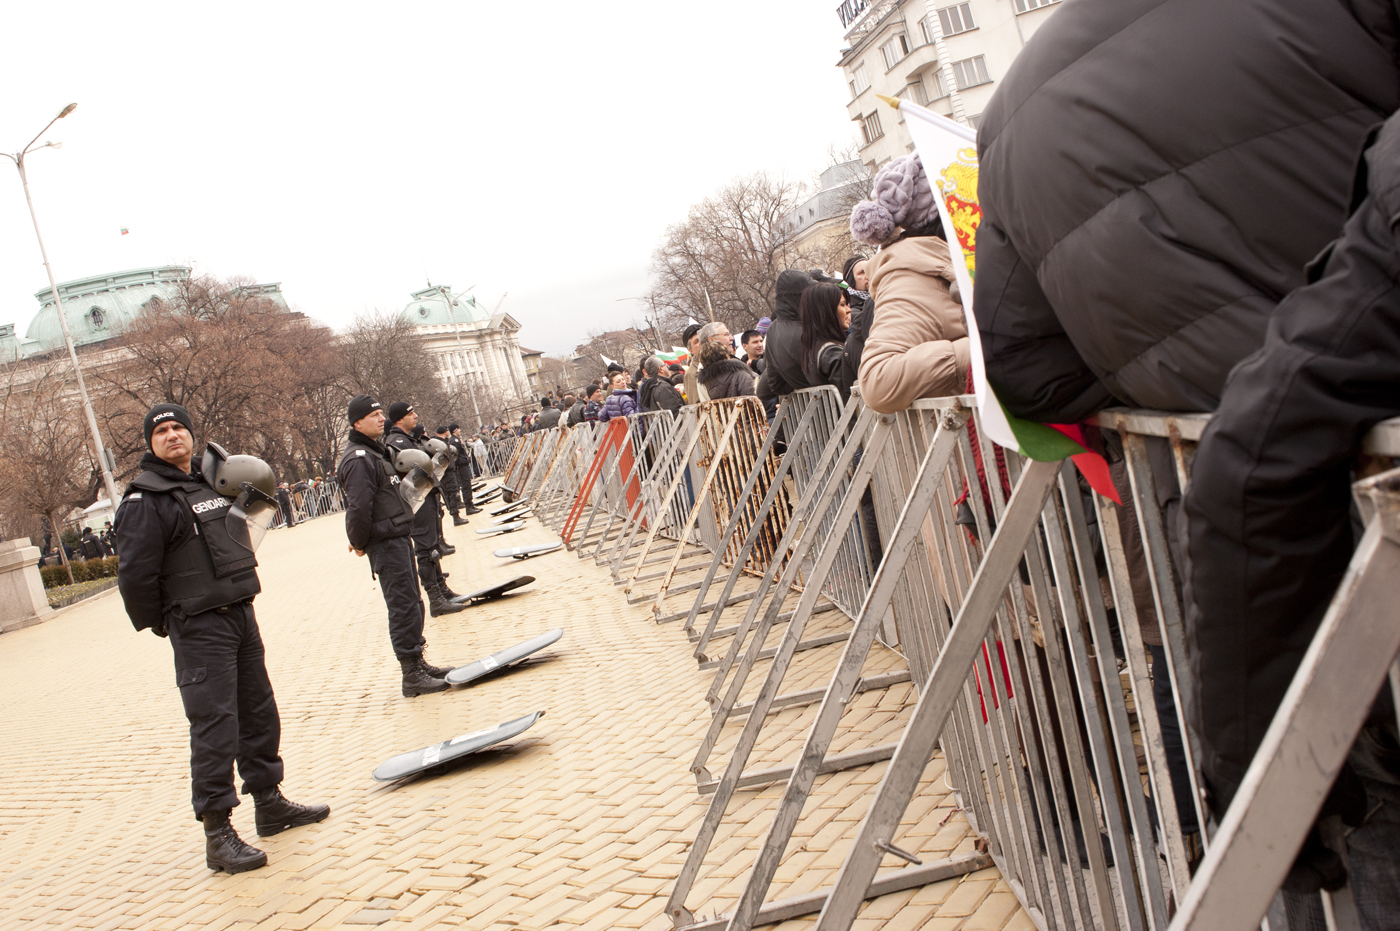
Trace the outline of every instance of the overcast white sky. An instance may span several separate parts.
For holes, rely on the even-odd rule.
[[[688,207],[733,177],[762,169],[805,181],[826,165],[828,146],[848,144],[855,132],[843,109],[848,95],[836,65],[842,34],[834,0],[760,0],[748,3],[538,2],[530,3],[32,3],[7,5],[2,44],[6,86],[0,97],[0,150],[15,152],[70,100],[79,108],[45,134],[65,147],[32,154],[25,164],[58,281],[165,263],[192,263],[205,272],[280,282],[291,306],[337,327],[367,308],[401,308],[426,279],[474,291],[491,308],[508,291],[503,308],[523,324],[524,346],[565,354],[592,328],[626,325],[641,308],[615,299],[646,293],[649,257],[667,225],[683,218]],[[26,329],[46,280],[16,173],[0,159],[0,321]]]

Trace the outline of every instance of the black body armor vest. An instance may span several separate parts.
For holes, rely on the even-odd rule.
[[[347,445],[344,458],[358,456],[362,450],[364,458],[372,460],[382,473],[382,480],[377,482],[371,510],[371,521],[374,526],[386,521],[403,527],[412,523],[415,515],[399,492],[400,475],[388,461],[383,453],[365,445],[352,441]]]
[[[169,494],[177,500],[192,521],[194,531],[184,542],[166,550],[160,581],[163,606],[183,617],[250,600],[261,591],[254,553],[230,534],[226,520],[232,501],[195,478],[179,482],[145,470],[130,484],[132,489]]]

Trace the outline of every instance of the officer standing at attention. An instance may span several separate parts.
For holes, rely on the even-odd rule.
[[[414,544],[410,538],[416,515],[400,491],[401,481],[385,446],[379,442],[386,421],[379,402],[362,394],[351,401],[346,415],[351,424],[347,448],[335,474],[346,503],[345,521],[350,550],[359,556],[368,555],[371,570],[378,579],[388,612],[390,640],[402,670],[402,694],[407,698],[450,688],[444,678],[452,667],[435,667],[424,661],[424,610],[414,563]],[[420,512],[430,506],[426,500],[420,507]]]
[[[465,513],[469,515],[479,513],[482,509],[474,504],[473,495],[473,481],[475,477],[470,452],[461,436],[459,424],[454,423],[449,425],[450,441],[458,451],[458,457],[455,465],[457,469],[459,482],[465,507]]]
[[[448,466],[443,475],[440,490],[452,515],[454,526],[461,526],[469,522],[461,516],[461,487],[458,470],[455,462]],[[453,442],[447,426],[440,426],[435,432],[435,438],[456,450],[460,461],[461,452]],[[470,495],[470,485],[467,484],[467,494]]]
[[[214,447],[204,457],[219,466],[218,474],[205,476],[193,462],[192,421],[183,406],[158,403],[144,418],[144,434],[149,449],[117,512],[114,533],[122,556],[117,580],[126,610],[137,631],[148,628],[171,641],[178,686],[190,727],[193,808],[205,831],[207,867],[233,874],[265,866],[267,855],[243,842],[230,822],[231,809],[240,804],[232,776],[235,762],[243,780],[242,793],[254,796],[256,833],[265,837],[327,818],[327,805],[302,806],[281,795],[280,717],[264,661],[264,648],[251,602],[261,589],[246,524],[240,533],[229,526],[230,506],[256,493],[272,508],[275,479],[266,462],[247,456],[211,458]]]
[[[414,515],[411,533],[418,570],[423,589],[428,594],[430,615],[434,617],[463,611],[465,606],[452,603],[451,598],[458,596],[448,588],[440,566],[440,560],[445,542],[441,537],[438,506],[439,496],[436,488]],[[418,416],[410,404],[401,401],[390,404],[388,421],[392,426],[385,438],[385,445],[401,451],[410,450],[427,451],[409,433],[417,426]]]

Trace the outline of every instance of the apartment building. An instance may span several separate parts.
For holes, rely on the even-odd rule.
[[[839,63],[851,94],[847,112],[860,129],[860,159],[874,168],[914,149],[902,116],[879,99],[878,95],[909,99],[974,127],[998,83],[1029,38],[1051,16],[1061,0],[964,0],[952,4],[944,0],[845,0],[836,11],[847,31]]]

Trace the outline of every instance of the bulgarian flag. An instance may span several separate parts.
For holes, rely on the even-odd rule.
[[[977,193],[978,167],[975,130],[906,100],[880,97],[903,114],[925,171],[937,195],[940,217],[945,230],[956,234],[947,237],[953,268],[966,313],[976,403],[983,433],[1000,446],[1014,449],[1032,460],[1048,462],[1071,458],[1092,488],[1103,496],[1121,504],[1104,458],[1088,449],[1080,424],[1042,424],[1015,418],[1006,411],[987,380],[982,348],[973,312],[976,236],[982,213]]]
[[[673,346],[671,352],[658,352],[653,355],[667,363],[678,363],[684,365],[689,363],[690,355],[688,351],[682,347],[677,347]]]

